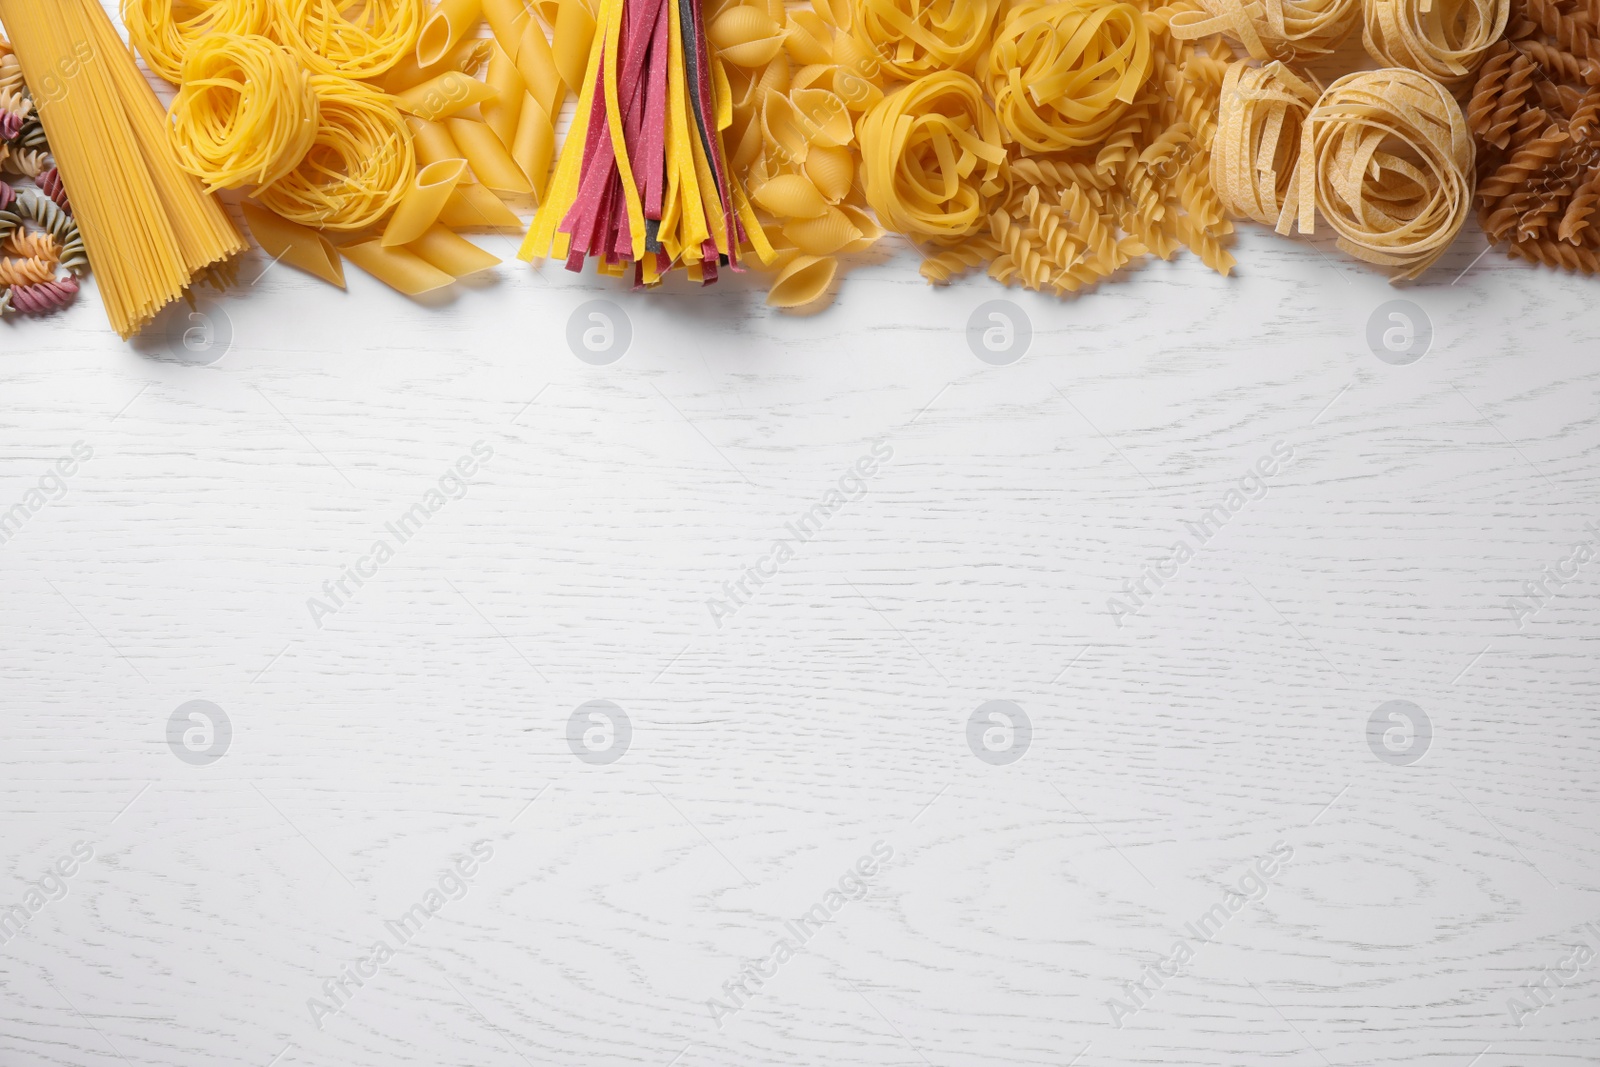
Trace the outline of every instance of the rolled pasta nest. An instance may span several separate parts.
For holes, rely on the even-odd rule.
[[[337,74],[352,78],[370,78],[388,71],[414,49],[423,23],[423,0],[365,0],[354,4],[337,0],[272,0],[276,7],[274,26],[284,42],[310,70],[323,74]]]
[[[1372,0],[1198,0],[1201,10],[1180,10],[1171,20],[1172,35],[1180,39],[1196,39],[1220,32],[1243,46],[1251,57],[1258,60],[1305,60],[1330,53],[1350,35],[1360,19],[1363,3]]]
[[[1368,53],[1380,63],[1411,68],[1430,75],[1451,89],[1459,88],[1470,80],[1491,47],[1503,37],[1509,16],[1510,0],[1364,0],[1363,43]]]
[[[288,220],[313,227],[349,231],[377,224],[403,197],[415,173],[415,157],[410,130],[389,96],[360,82],[334,75],[314,75],[311,82],[320,104],[320,119],[313,144],[293,169],[255,194],[260,203]]]
[[[866,183],[866,200],[887,228],[917,237],[958,238],[977,232],[998,196],[1006,191],[1006,154],[997,117],[984,101],[979,83],[964,73],[947,71],[919,78],[880,101],[860,120],[859,133]]]
[[[1008,140],[1042,153],[1098,144],[1132,103],[1151,71],[1151,42],[1143,13],[1132,4],[1074,0],[1024,0],[1007,10],[981,66],[982,78]]]
[[[1394,269],[1396,279],[1415,279],[1451,244],[1470,211],[1473,192],[1474,148],[1462,110],[1445,87],[1425,75],[1401,67],[1348,74],[1330,85],[1304,120],[1296,191],[1299,227],[1304,234],[1314,231],[1314,214],[1320,212],[1338,234],[1338,246],[1358,259]]]
[[[321,108],[310,77],[284,47],[261,35],[217,35],[204,38],[189,51],[182,68],[182,84],[169,110],[174,142],[183,167],[206,182],[207,192],[249,184],[269,185],[297,166],[316,138]]]

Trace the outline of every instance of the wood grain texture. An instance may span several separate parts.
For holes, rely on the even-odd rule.
[[[15,902],[81,839],[95,855],[0,953],[0,1066],[871,1065],[1403,1064],[1449,1067],[1600,1063],[1594,962],[1517,1027],[1506,1003],[1600,926],[1600,736],[1594,656],[1600,613],[1590,564],[1520,628],[1506,603],[1599,521],[1595,283],[1506,260],[1470,232],[1419,284],[1399,290],[1332,249],[1245,229],[1236,279],[1160,262],[1065,302],[1001,289],[982,278],[929,290],[908,251],[850,274],[826,313],[777,317],[745,278],[645,295],[521,264],[426,308],[397,298],[355,270],[344,294],[280,267],[203,312],[231,328],[232,346],[214,366],[177,363],[158,338],[125,347],[104,326],[92,288],[69,314],[1,329],[0,513],[80,440],[95,453],[1,549],[0,849]],[[306,1005],[479,840],[494,858],[319,1029]],[[706,1004],[880,840],[894,858],[719,1028]],[[1246,905],[1120,1028],[1107,1008],[1278,841],[1293,849],[1261,901]],[[494,456],[319,628],[307,605],[480,440]],[[1107,607],[1281,441],[1293,458],[1121,626]],[[708,608],[877,442],[893,457],[720,626]],[[1380,362],[1365,341],[1372,312],[1395,297],[1419,304],[1435,327],[1431,351],[1409,367]],[[625,307],[634,342],[613,366],[581,363],[565,340],[573,310],[602,296]],[[1015,700],[1034,725],[1023,759],[991,767],[968,750],[967,717],[988,699]],[[967,318],[986,299],[1013,300],[1035,331],[1020,362],[991,367],[968,350]],[[196,697],[222,706],[235,732],[221,761],[192,767],[168,749],[167,718]],[[1435,734],[1421,761],[1395,767],[1367,747],[1367,717],[1391,698],[1422,706]],[[619,703],[634,727],[623,759],[591,767],[568,750],[568,717],[593,698]]]

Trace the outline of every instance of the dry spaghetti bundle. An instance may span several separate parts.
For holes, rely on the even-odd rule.
[[[602,273],[630,277],[635,285],[654,285],[675,266],[702,283],[715,282],[721,265],[740,270],[741,252],[750,247],[764,259],[772,256],[738,176],[730,166],[722,132],[731,106],[721,57],[709,46],[698,0],[601,0],[575,117],[549,191],[522,246],[521,257],[529,260],[555,254],[576,271],[591,257]]]
[[[159,104],[96,0],[63,0],[43,6],[32,0],[0,0],[0,20],[9,32],[24,76],[35,86],[61,86],[36,98],[39,114],[69,194],[73,217],[96,269],[108,317],[119,334],[128,338],[198,277],[244,249],[244,243],[216,201],[179,165]],[[61,210],[42,193],[39,199]]]

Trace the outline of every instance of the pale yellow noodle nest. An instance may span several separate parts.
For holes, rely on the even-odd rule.
[[[1216,131],[1211,149],[1210,179],[1226,212],[1275,227],[1285,218],[1295,179],[1303,122],[1318,99],[1318,88],[1276,61],[1257,68],[1242,59],[1230,65],[1223,79]]]
[[[1363,44],[1370,55],[1383,64],[1408,67],[1426,73],[1452,88],[1462,86],[1478,68],[1488,50],[1503,37],[1509,17],[1509,0],[1364,0]]]
[[[1362,0],[1198,0],[1202,9],[1177,12],[1170,20],[1171,34],[1180,39],[1196,39],[1220,32],[1243,45],[1251,57],[1260,60],[1301,60],[1329,53],[1347,38],[1360,20]]]
[[[1330,84],[1304,122],[1295,196],[1300,232],[1314,232],[1314,214],[1319,211],[1339,235],[1338,246],[1361,260],[1396,269],[1395,280],[1416,278],[1444,252],[1466,221],[1473,193],[1474,145],[1460,106],[1445,87],[1426,75],[1398,67],[1347,75]]]

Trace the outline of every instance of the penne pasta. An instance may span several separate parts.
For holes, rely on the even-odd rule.
[[[416,296],[450,285],[455,279],[405,248],[384,248],[379,240],[375,239],[345,246],[341,250],[345,256],[363,270],[392,288],[408,296]]]
[[[481,0],[442,0],[424,22],[418,38],[415,53],[417,63],[421,66],[428,66],[438,61],[477,24],[481,17]]]
[[[346,286],[339,252],[320,231],[287,220],[249,200],[243,200],[240,205],[252,235],[258,244],[273,262],[282,262],[320,278],[342,289]]]
[[[509,149],[513,144],[524,100],[527,94],[526,84],[509,55],[497,43],[493,43],[486,83],[497,93],[495,101],[485,103],[479,108],[484,120]]]
[[[457,278],[489,269],[499,264],[501,260],[445,227],[436,224],[423,233],[418,239],[408,245],[407,249],[435,268]]]
[[[455,115],[473,105],[497,99],[495,90],[487,84],[458,71],[448,71],[395,95],[395,103],[401,110],[425,119],[437,120]]]
[[[575,93],[580,92],[587,67],[588,55],[596,27],[595,19],[584,0],[560,0],[553,27],[552,50],[556,68],[567,88]]]
[[[523,223],[496,195],[481,184],[464,184],[459,184],[442,210],[438,222],[455,230],[487,230],[520,229]]]
[[[466,159],[465,153],[456,144],[449,130],[443,123],[412,116],[407,118],[407,123],[412,132],[414,148],[418,165],[423,166],[449,159]],[[460,179],[463,184],[470,184],[476,180],[469,171]]]
[[[456,188],[467,165],[463,159],[448,159],[429,164],[418,171],[410,187],[390,218],[381,239],[384,248],[410,244],[435,224],[445,205]]]
[[[407,56],[380,80],[380,86],[387,92],[395,94],[451,70],[456,70],[466,74],[473,74],[487,62],[493,42],[485,39],[469,38],[457,43],[437,62],[425,67],[417,63],[414,54]]]
[[[495,191],[524,194],[532,192],[531,183],[493,131],[483,122],[457,118],[444,120],[452,138],[467,159],[479,181]]]
[[[549,178],[554,149],[554,129],[549,117],[537,100],[526,94],[512,148],[512,157],[529,180],[536,203],[542,202]]]
[[[549,114],[558,114],[563,96],[563,86],[550,45],[539,23],[519,0],[484,0],[484,11],[496,41],[513,60],[531,92]]]

